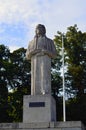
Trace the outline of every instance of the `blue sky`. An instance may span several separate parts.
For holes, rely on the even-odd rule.
[[[29,41],[33,39],[34,35],[35,26],[40,23],[45,25],[47,30],[47,36],[53,39],[55,37],[53,36],[57,34],[57,31],[65,32],[67,31],[67,27],[72,26],[76,23],[78,27],[82,32],[86,32],[86,0],[0,0],[0,44],[4,44],[4,45],[8,46],[11,51],[22,47],[27,48]]]

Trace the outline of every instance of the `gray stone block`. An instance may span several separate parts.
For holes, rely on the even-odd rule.
[[[23,115],[23,122],[26,123],[32,123],[37,122],[35,123],[40,122],[47,122],[56,121],[56,106],[54,98],[50,95],[46,95],[46,94],[44,95],[39,95],[31,96],[33,95],[28,96],[24,96]]]
[[[19,128],[19,123],[0,123],[0,129],[4,128],[5,129],[9,128],[10,129],[15,129]]]
[[[75,127],[73,128],[82,127],[82,125],[81,121],[67,121],[65,122],[55,122],[55,128],[60,128],[58,127],[62,128],[66,128],[71,127],[69,128]]]
[[[63,128],[60,130],[81,130],[81,128]]]
[[[41,128],[39,129],[49,128],[50,126],[49,122],[42,122],[38,123],[19,123],[19,128],[22,129],[22,128],[25,129],[23,128],[27,129],[31,129],[34,128],[32,129]]]
[[[80,121],[68,121],[66,122],[46,122],[32,123],[0,123],[0,130],[85,130],[84,126],[83,125]]]

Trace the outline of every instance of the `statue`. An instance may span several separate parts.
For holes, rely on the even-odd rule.
[[[36,95],[47,94],[51,94],[51,58],[55,58],[56,56],[56,50],[53,40],[50,39],[46,37],[46,30],[44,25],[38,24],[35,31],[36,34],[33,40],[29,43],[26,53],[26,57],[27,59],[31,59],[31,95]]]

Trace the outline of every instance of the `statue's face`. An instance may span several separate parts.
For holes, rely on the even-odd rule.
[[[37,27],[35,31],[37,36],[41,35],[41,29]]]
[[[36,36],[44,36],[46,32],[46,31],[44,26],[39,24],[36,28],[35,32],[36,34]]]
[[[37,36],[39,36],[41,33],[39,28],[35,28],[37,29],[35,31]]]

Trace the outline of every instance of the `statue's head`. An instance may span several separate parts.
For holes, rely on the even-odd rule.
[[[46,33],[46,29],[44,25],[40,24],[39,23],[36,27],[35,33],[36,31],[36,36],[44,36]]]

